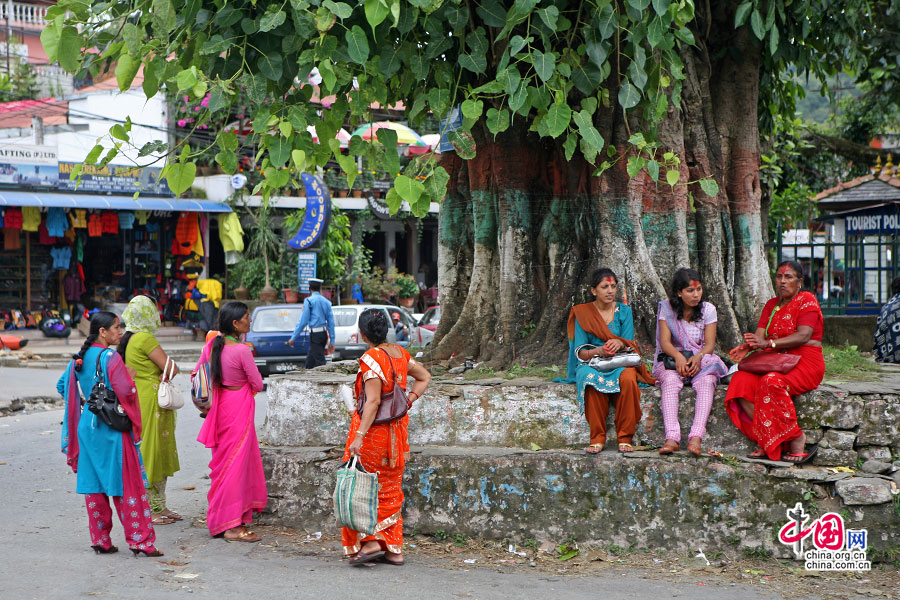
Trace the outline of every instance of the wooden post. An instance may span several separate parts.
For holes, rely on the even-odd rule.
[[[30,231],[25,231],[25,250],[26,264],[25,268],[26,272],[25,276],[26,286],[26,302],[25,311],[31,311],[31,264]]]

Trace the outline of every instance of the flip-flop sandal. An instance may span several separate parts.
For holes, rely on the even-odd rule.
[[[746,455],[746,458],[753,460],[769,460],[767,453],[763,450],[761,454],[756,454],[755,451]]]
[[[160,513],[165,517],[173,519],[175,521],[179,521],[183,520],[183,516],[173,511],[169,511],[166,513]]]
[[[236,536],[230,539],[228,536],[223,536],[226,542],[244,542],[253,543],[261,541],[261,537],[249,530],[244,530]]]
[[[348,560],[349,564],[353,566],[361,566],[367,563],[378,562],[384,555],[384,551],[377,551],[372,553],[368,553],[359,552]]]
[[[171,524],[175,522],[175,519],[165,515],[156,515],[151,517],[151,521],[153,525]]]
[[[795,466],[803,465],[811,460],[816,455],[818,447],[818,444],[814,444],[806,449],[808,451],[801,453],[787,453],[782,455],[781,459],[786,462],[788,462]],[[793,460],[793,458],[797,458],[800,460]]]
[[[591,444],[585,448],[585,452],[589,454],[596,454],[601,452],[604,448],[604,444]]]
[[[394,566],[403,566],[405,563],[405,559],[398,561],[389,560],[386,555],[382,555],[377,561],[377,562]]]
[[[618,452],[622,454],[630,453],[635,451],[636,447],[631,444],[627,443],[618,443]]]

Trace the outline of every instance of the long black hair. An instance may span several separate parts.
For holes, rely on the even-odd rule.
[[[214,338],[211,349],[209,362],[210,366],[211,376],[214,384],[221,384],[222,379],[221,354],[225,344],[225,336],[230,335],[237,338],[238,334],[234,326],[234,321],[239,321],[248,313],[249,309],[247,305],[241,302],[236,301],[232,301],[224,304],[219,311],[218,318],[218,330],[221,334]]]
[[[108,311],[100,311],[91,315],[89,333],[78,353],[74,354],[75,366],[76,371],[81,371],[84,356],[88,349],[97,341],[99,334],[101,328],[106,329],[110,329],[119,318],[116,314]]]
[[[359,321],[359,328],[361,333],[375,346],[379,345],[386,340],[388,329],[388,321],[383,309],[366,309],[360,314]]]
[[[678,319],[682,319],[685,305],[682,299],[678,296],[678,292],[689,286],[693,279],[702,283],[700,275],[696,270],[689,268],[680,268],[675,273],[671,285],[671,289],[670,304]],[[696,306],[691,308],[688,322],[699,322],[702,318],[702,312],[703,300],[701,296],[701,302]]]

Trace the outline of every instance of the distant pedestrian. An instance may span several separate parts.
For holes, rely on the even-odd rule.
[[[389,324],[384,311],[377,309],[367,309],[360,314],[359,327],[362,340],[370,347],[359,360],[360,365],[355,384],[355,394],[358,399],[364,385],[366,392],[366,400],[362,415],[354,411],[343,457],[344,462],[358,455],[363,466],[369,473],[378,473],[379,484],[376,534],[368,536],[345,527],[341,533],[344,554],[349,557],[351,564],[357,565],[378,560],[393,565],[403,565],[403,525],[402,510],[404,495],[401,487],[406,458],[409,452],[407,433],[409,419],[408,414],[387,423],[373,424],[383,394],[392,392],[396,384],[406,390],[408,375],[417,380],[408,395],[410,405],[419,399],[427,388],[431,378],[430,373],[412,358],[404,348],[386,341]]]
[[[240,336],[249,332],[251,322],[249,309],[245,303],[231,301],[221,307],[218,317],[218,330],[222,333],[205,346],[194,372],[204,363],[209,363],[212,382],[212,400],[211,407],[198,436],[198,440],[213,451],[210,463],[210,489],[208,493],[207,527],[212,536],[222,536],[228,541],[258,542],[261,538],[246,527],[252,523],[253,512],[261,512],[267,503],[267,491],[255,426],[255,394],[263,389],[262,378],[255,364],[251,349],[240,341]]]
[[[874,358],[878,362],[900,363],[900,276],[893,278],[891,285],[893,297],[883,306],[877,319],[874,340]]]
[[[306,359],[305,365],[307,369],[326,364],[325,355],[326,346],[328,346],[328,353],[332,354],[334,350],[335,328],[331,302],[322,296],[320,292],[323,280],[312,278],[309,282],[310,295],[305,299],[301,317],[288,344],[291,348],[298,341],[301,333],[305,328],[309,326],[309,348]]]
[[[154,336],[161,324],[157,304],[147,296],[139,295],[130,301],[122,316],[127,330],[118,346],[118,352],[135,372],[135,380],[141,409],[143,441],[140,448],[148,481],[147,491],[155,525],[167,524],[182,520],[182,516],[168,509],[166,502],[166,480],[180,469],[175,437],[175,411],[161,408],[158,403],[158,391],[160,382],[164,380],[166,366],[170,359]],[[179,372],[175,365],[171,378]]]
[[[123,332],[121,321],[113,312],[102,311],[92,314],[88,337],[57,383],[57,389],[66,401],[62,425],[61,448],[67,457],[67,463],[77,475],[76,492],[84,495],[88,514],[92,547],[97,554],[115,553],[119,549],[111,543],[112,515],[109,498],[113,500],[130,548],[135,555],[162,556],[162,552],[155,548],[155,536],[138,447],[141,440],[141,413],[133,378],[120,355],[108,348],[120,342]],[[82,404],[82,398],[88,398],[97,381],[98,364],[100,373],[117,397],[120,405],[131,421],[131,430],[124,432],[113,430]]]
[[[397,342],[409,342],[409,333],[406,326],[401,319],[401,315],[397,312],[393,312],[391,315],[392,320]]]

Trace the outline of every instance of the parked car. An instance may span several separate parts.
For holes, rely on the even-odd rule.
[[[392,312],[398,312],[393,309],[399,309],[399,313],[409,332],[409,339],[408,343],[398,343],[405,346],[414,346],[423,347],[429,344],[434,338],[434,331],[422,328],[418,325],[420,318],[416,318],[415,314],[410,311],[410,309],[403,307],[395,307],[387,305]]]
[[[303,304],[285,304],[283,305],[260,306],[253,311],[250,330],[245,337],[245,341],[254,351],[255,363],[264,377],[273,374],[283,373],[304,367],[306,355],[309,349],[309,330],[302,332],[299,340],[292,349],[287,343],[301,317]]]
[[[433,332],[435,331],[440,321],[441,315],[440,305],[436,305],[428,309],[424,314],[418,325]]]

